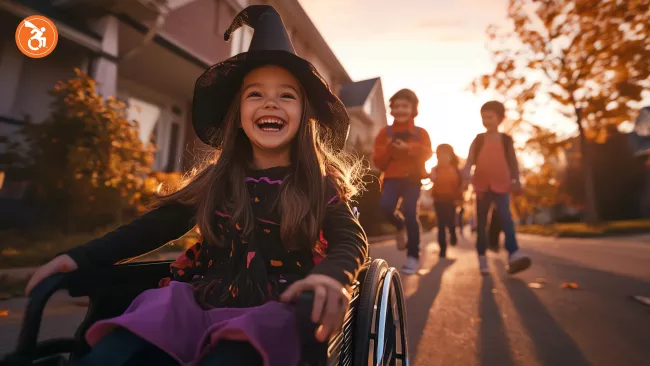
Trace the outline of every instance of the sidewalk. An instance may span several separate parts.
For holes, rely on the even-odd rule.
[[[576,240],[580,242],[589,243],[605,243],[614,245],[623,243],[645,245],[650,245],[650,234],[643,234],[615,236],[604,237],[584,238],[555,237],[553,236],[538,235],[525,233],[517,233],[517,237],[540,241],[561,242],[567,242]]]

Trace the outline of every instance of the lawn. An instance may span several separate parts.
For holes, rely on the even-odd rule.
[[[584,238],[589,237],[601,237],[627,235],[645,233],[650,233],[650,219],[642,219],[638,220],[614,221],[601,223],[596,225],[588,225],[584,223],[563,223],[544,225],[523,225],[516,228],[518,232],[545,236],[572,237]]]

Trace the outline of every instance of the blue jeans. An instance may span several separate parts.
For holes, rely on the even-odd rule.
[[[408,250],[407,255],[411,257],[419,258],[420,230],[420,224],[417,215],[421,186],[419,181],[416,182],[407,178],[386,178],[383,183],[383,189],[380,204],[380,208],[383,215],[399,230],[406,228],[408,237],[407,246]],[[401,196],[402,200],[402,213],[396,210],[398,201]]]
[[[488,213],[492,204],[495,203],[497,213],[501,228],[505,235],[505,246],[507,251],[511,254],[519,249],[515,235],[515,231],[510,209],[510,194],[501,194],[490,191],[486,192],[477,193],[477,198],[476,202],[477,210],[477,250],[479,255],[485,255],[487,244],[487,221]]]

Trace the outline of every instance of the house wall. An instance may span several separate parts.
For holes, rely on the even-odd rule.
[[[373,123],[368,132],[373,140],[377,135],[381,129],[387,125],[387,112],[383,92],[383,88],[380,79],[375,86],[372,92],[370,99],[372,102],[372,107],[370,115]]]
[[[53,98],[48,92],[61,80],[67,80],[74,76],[74,67],[84,68],[88,60],[85,50],[63,39],[60,40],[56,50],[45,59],[32,59],[24,56],[16,48],[13,39],[9,40],[5,38],[0,49],[0,98],[0,115],[14,120],[21,121],[28,119],[33,123],[40,123],[49,116]],[[0,122],[0,136],[6,136],[15,141],[21,141],[17,134],[22,125]],[[5,148],[0,143],[0,151]]]
[[[235,15],[234,10],[225,1],[211,0],[196,0],[169,13],[163,27],[162,34],[180,44],[189,51],[211,62],[215,63],[230,56],[230,45],[224,41],[223,35]]]

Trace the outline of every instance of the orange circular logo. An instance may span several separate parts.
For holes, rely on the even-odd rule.
[[[42,58],[52,53],[56,46],[58,41],[58,32],[56,27],[52,21],[44,16],[34,15],[26,18],[22,21],[17,28],[15,35],[16,44],[21,52],[25,55],[31,58]]]

